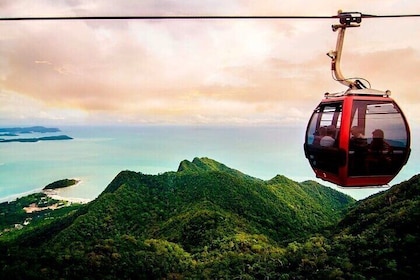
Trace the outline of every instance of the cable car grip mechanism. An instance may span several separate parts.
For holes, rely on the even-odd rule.
[[[356,89],[367,88],[359,81],[353,81],[345,78],[341,71],[340,65],[344,39],[345,32],[346,28],[351,27],[359,27],[362,20],[362,14],[358,12],[343,12],[339,9],[337,17],[340,23],[332,25],[332,29],[334,32],[338,31],[338,33],[335,51],[331,51],[326,54],[332,59],[331,64],[331,69],[333,73],[335,79],[344,85],[349,87],[351,89]]]

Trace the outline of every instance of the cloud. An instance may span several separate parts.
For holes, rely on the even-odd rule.
[[[330,78],[330,60],[324,54],[335,46],[336,33],[331,32],[329,20],[221,20],[217,21],[203,20],[169,21],[157,20],[135,21],[115,21],[74,21],[0,22],[2,41],[0,48],[0,90],[43,104],[39,108],[49,116],[57,115],[57,110],[81,112],[81,118],[108,121],[184,123],[189,122],[260,122],[275,123],[280,121],[303,120],[306,112],[310,112],[326,91],[334,92],[344,89]],[[416,66],[419,60],[418,27],[408,20],[365,20],[360,28],[347,31],[342,65],[344,74],[367,77],[375,88],[404,92],[403,103],[417,104],[420,98],[415,93],[418,86]],[[297,1],[222,1],[210,0],[191,3],[180,1],[125,1],[123,5],[115,1],[57,1],[37,1],[36,5],[29,2],[1,1],[0,16],[119,15],[213,15],[218,14],[241,15],[325,15],[337,13],[330,5]],[[336,4],[348,10],[360,10],[361,6],[367,13],[378,14],[393,12],[397,1],[370,1],[368,7],[365,1],[340,1]],[[419,5],[408,2],[398,8],[400,12],[417,10]],[[63,114],[63,121],[73,118],[70,114]],[[8,99],[7,108],[18,106]],[[1,114],[8,115],[12,112],[3,110]]]

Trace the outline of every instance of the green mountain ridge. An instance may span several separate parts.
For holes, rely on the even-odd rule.
[[[180,164],[177,172],[203,172],[216,171],[223,172],[227,173],[231,175],[253,179],[258,179],[253,177],[252,177],[241,172],[235,169],[230,168],[223,164],[211,159],[205,157],[201,158],[195,157],[192,162],[187,160],[183,160]]]
[[[141,191],[144,200],[152,199],[157,200],[154,204],[164,208],[167,206],[173,209],[165,209],[164,213],[175,210],[181,216],[173,216],[172,220],[177,220],[188,212],[194,211],[199,212],[203,210],[229,214],[245,220],[250,232],[254,232],[261,228],[270,229],[271,233],[269,236],[277,242],[286,242],[297,237],[303,237],[314,230],[314,228],[320,229],[330,225],[337,220],[341,210],[354,200],[343,194],[330,189],[328,191],[334,193],[340,200],[331,195],[331,203],[326,207],[320,203],[326,202],[316,196],[312,197],[305,192],[310,189],[284,177],[279,183],[277,177],[267,182],[244,174],[208,158],[196,158],[191,162],[186,160],[182,161],[177,172],[168,172],[158,176],[148,175],[127,171],[120,173],[109,185],[102,195],[105,196],[111,192],[117,195],[120,188]],[[149,211],[144,208],[138,211]],[[313,188],[318,187],[314,183]],[[149,188],[143,186],[154,186]]]
[[[185,160],[180,163],[177,172],[168,172],[158,175],[150,175],[129,171],[120,172],[97,199],[43,226],[22,234],[16,240],[0,240],[0,278],[5,279],[232,279],[386,279],[398,276],[412,277],[419,270],[419,265],[408,259],[419,255],[414,250],[419,249],[419,196],[420,182],[418,176],[387,191],[358,202],[346,195],[312,181],[298,183],[280,175],[266,181],[249,176],[209,158],[194,158],[192,162]]]

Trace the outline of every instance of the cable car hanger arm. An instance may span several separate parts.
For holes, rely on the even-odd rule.
[[[334,32],[338,31],[336,46],[335,51],[331,51],[326,54],[331,58],[331,69],[333,73],[335,79],[344,85],[352,89],[357,89],[366,88],[360,80],[353,81],[345,78],[341,71],[341,56],[343,47],[344,39],[346,28],[355,27],[359,27],[362,20],[363,14],[356,12],[342,12],[340,9],[336,17],[339,18],[340,22],[341,23],[332,25],[332,29]]]

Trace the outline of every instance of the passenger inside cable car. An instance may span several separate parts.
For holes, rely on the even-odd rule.
[[[349,143],[349,151],[353,151],[353,156],[352,154],[353,159],[349,168],[349,176],[360,175],[365,175],[367,170],[365,167],[365,160],[367,155],[368,149],[368,143],[366,138],[364,134],[363,127],[353,126],[351,130],[351,137]]]

